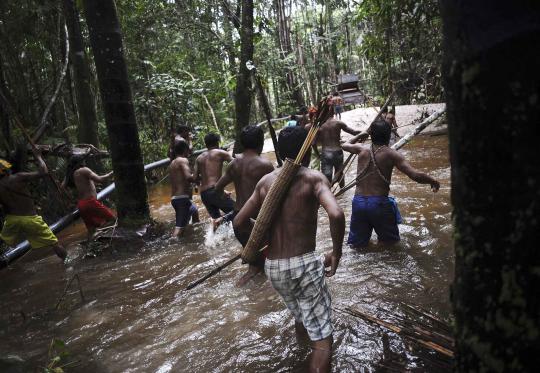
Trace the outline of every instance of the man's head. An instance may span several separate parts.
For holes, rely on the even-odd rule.
[[[204,139],[205,144],[208,149],[213,148],[215,148],[219,146],[220,139],[219,135],[218,135],[214,133],[210,133],[206,135]]]
[[[11,174],[12,164],[5,160],[0,158],[0,178],[1,178],[10,174]]]
[[[173,151],[174,157],[186,157],[189,153],[189,144],[185,141],[176,141],[173,147]]]
[[[372,143],[378,145],[388,145],[391,135],[391,128],[389,123],[382,119],[378,119],[371,125],[370,132]]]
[[[85,167],[85,156],[83,155],[72,155],[69,159],[66,168],[66,185],[69,187],[75,187],[74,178],[74,172],[80,168]]]
[[[188,141],[190,136],[190,131],[191,133],[189,126],[188,126],[184,124],[181,124],[177,126],[176,131],[177,134]]]
[[[264,133],[261,128],[254,125],[250,125],[243,128],[240,135],[240,143],[244,149],[249,149],[256,150],[260,154],[262,150],[264,143]]]
[[[278,140],[278,150],[280,155],[283,159],[288,158],[294,160],[297,156],[307,136],[308,132],[306,129],[300,126],[296,126],[292,127],[287,127],[280,132]],[[305,167],[309,164],[310,156],[309,158],[310,152],[308,152],[302,163]]]
[[[389,112],[385,115],[384,119],[390,124],[394,121],[395,116],[394,113],[390,112]]]
[[[333,96],[339,96],[339,94],[337,91],[333,93]]]
[[[295,121],[297,120],[296,114],[295,116],[294,114],[290,116],[290,120]]]
[[[299,113],[299,114],[304,115],[308,113],[308,108],[306,106],[302,106],[301,108],[300,106]]]

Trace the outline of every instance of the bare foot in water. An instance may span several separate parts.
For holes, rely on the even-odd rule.
[[[249,268],[247,272],[237,281],[235,286],[238,287],[242,287],[250,280],[263,270],[261,268],[251,265],[249,265]]]
[[[213,219],[212,218],[213,231],[215,232],[218,228],[223,222],[223,217],[219,217],[221,218]]]

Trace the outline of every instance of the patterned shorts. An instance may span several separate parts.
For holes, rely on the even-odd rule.
[[[303,323],[311,340],[316,341],[324,339],[331,335],[333,331],[331,320],[331,298],[325,281],[323,261],[313,252],[299,256],[285,259],[266,260],[265,267],[265,272],[275,290],[280,294],[297,322]]]

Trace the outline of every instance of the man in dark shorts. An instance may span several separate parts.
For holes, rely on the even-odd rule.
[[[341,256],[345,224],[344,214],[331,191],[328,180],[320,172],[308,169],[309,153],[302,162],[303,166],[295,176],[270,229],[265,271],[273,287],[280,295],[295,318],[295,326],[298,332],[307,333],[312,343],[312,352],[310,358],[310,372],[330,372],[333,337],[333,328],[331,318],[331,297],[324,278],[335,275]],[[235,228],[248,233],[251,228],[250,220],[256,217],[271,186],[282,169],[278,169],[262,178],[257,185],[253,194],[238,213],[234,221]],[[286,158],[295,159],[307,135],[307,130],[299,126],[282,129],[279,135],[278,148],[281,155]],[[315,253],[319,206],[326,210],[329,218],[333,250],[325,255],[324,260]],[[325,271],[324,267],[330,267],[330,271]]]
[[[330,118],[320,127],[317,139],[322,148],[321,151],[321,171],[331,183],[333,179],[334,173],[340,170],[343,164],[343,152],[341,146],[341,130],[354,135],[360,134],[360,130],[355,130],[347,126],[347,124],[334,118]],[[343,177],[340,183],[340,187],[345,186],[345,180]]]
[[[395,167],[416,182],[423,184],[430,184],[433,192],[437,192],[440,186],[439,182],[430,176],[413,168],[399,152],[388,147],[391,134],[391,126],[385,121],[380,119],[371,124],[370,131],[372,146],[366,146],[356,143],[363,134],[357,135],[342,146],[344,150],[358,155],[357,178],[356,192],[352,204],[352,212],[348,244],[357,249],[367,247],[373,230],[374,229],[378,237],[378,242],[386,244],[394,244],[400,240],[398,225],[401,221],[401,217],[394,198],[388,196],[390,188],[392,173]]]
[[[188,143],[184,141],[178,141],[173,148],[173,154],[174,158],[169,167],[169,172],[171,183],[171,204],[175,211],[175,226],[172,237],[181,237],[191,218],[193,223],[199,222],[198,210],[190,198],[191,184],[195,179],[189,167],[189,162],[187,158],[190,152]]]
[[[103,175],[98,175],[85,165],[84,158],[80,156],[72,156],[68,163],[66,178],[63,184],[68,187],[75,187],[78,194],[77,208],[79,209],[80,215],[87,229],[87,244],[91,241],[97,229],[108,223],[116,220],[114,213],[102,203],[97,198],[95,183],[101,184],[112,179],[113,171]]]
[[[274,170],[272,163],[267,159],[260,156],[264,143],[264,133],[262,129],[256,126],[251,125],[242,129],[240,136],[240,141],[244,149],[243,153],[237,155],[229,165],[225,173],[214,186],[217,193],[223,193],[225,186],[233,182],[235,187],[236,199],[234,210],[223,217],[223,221],[232,221],[238,212],[244,205],[246,201],[250,198],[257,184],[262,177]],[[258,263],[250,264],[247,273],[238,280],[237,286],[243,285],[264,268],[264,257],[261,255],[261,259]],[[235,229],[234,231],[236,237],[243,247],[246,245],[249,238],[249,233],[242,232]]]
[[[341,114],[343,111],[343,100],[339,94],[338,92],[334,92],[332,98],[332,103],[334,110],[334,114],[340,121],[341,119]]]
[[[224,162],[228,162],[232,161],[232,156],[226,151],[219,149],[219,144],[220,138],[218,134],[210,133],[205,136],[204,142],[208,150],[200,155],[196,160],[195,167],[196,168],[195,175],[197,181],[200,181],[200,193],[201,199],[213,221],[214,229],[221,223],[221,215],[220,210],[226,214],[234,210],[234,201],[229,196],[222,193],[217,193],[215,189],[215,185],[222,175],[222,170]]]
[[[44,177],[49,173],[38,149],[33,150],[35,160],[37,164],[37,171],[31,172],[25,172],[18,170],[13,170],[11,163],[0,158],[0,205],[4,210],[6,216],[0,237],[8,246],[14,246],[26,239],[29,243],[32,249],[44,249],[51,248],[62,261],[66,259],[67,253],[64,247],[59,243],[57,238],[49,227],[37,213],[35,206],[28,187],[29,183]]]

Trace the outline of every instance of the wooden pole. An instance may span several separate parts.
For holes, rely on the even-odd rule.
[[[277,162],[279,167],[281,167],[283,163],[278,150],[277,138],[276,133],[271,121],[272,117],[268,99],[265,93],[259,76],[255,69],[254,75],[255,85],[258,91],[259,99],[263,109],[267,122],[269,130],[273,144]]]

